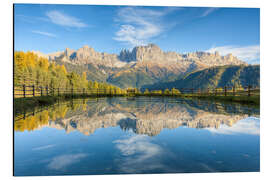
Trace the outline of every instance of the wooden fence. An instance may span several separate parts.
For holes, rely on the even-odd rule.
[[[54,88],[47,86],[23,85],[17,86],[19,85],[15,86],[14,87],[14,97],[17,98],[21,98],[43,96],[51,96],[72,95],[93,96],[116,95],[116,94],[115,90],[101,89],[89,89],[81,88],[83,89],[65,88]],[[148,95],[154,95],[152,96],[158,95],[178,95],[195,96],[193,95],[202,96],[256,96],[260,95],[260,89],[257,87],[248,86],[239,88],[235,87],[230,87],[226,86],[222,88],[193,89],[195,88],[183,88],[179,89],[180,91],[180,95],[179,93],[175,93],[171,91],[167,94],[163,91],[162,94],[152,93],[150,91]],[[144,93],[137,93],[131,92],[131,94],[137,95],[141,95]],[[127,91],[127,94],[129,94],[129,91]],[[117,94],[120,95],[124,95],[122,94]]]
[[[44,96],[53,96],[72,95],[70,96],[77,95],[87,96],[91,95],[95,96],[110,95],[114,95],[116,94],[115,90],[101,89],[88,89],[84,88],[80,89],[70,88],[52,88],[48,86],[43,87],[45,86],[26,85],[23,85],[19,86],[14,86],[14,97],[16,98],[20,98]]]
[[[179,89],[181,93],[182,94],[191,95],[210,96],[256,96],[260,95],[260,88],[258,87],[254,87],[250,85],[248,86],[242,87],[228,86],[222,87],[201,89],[187,88],[183,88]]]

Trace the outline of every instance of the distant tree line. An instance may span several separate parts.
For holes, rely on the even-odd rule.
[[[174,88],[173,87],[170,91],[168,88],[163,91],[161,90],[154,90],[150,91],[147,89],[146,88],[143,94],[147,96],[148,94],[149,96],[162,95],[168,96],[175,95],[180,95],[181,93],[178,89]]]
[[[198,89],[182,88],[178,89],[174,88],[168,88],[153,90],[145,89],[142,93],[139,89],[135,88],[122,89],[116,86],[106,83],[94,81],[87,80],[87,76],[86,72],[77,73],[73,71],[69,72],[66,69],[65,65],[61,65],[57,64],[53,61],[49,61],[47,58],[37,56],[35,53],[29,52],[16,51],[14,54],[14,86],[29,85],[37,87],[47,87],[51,89],[65,89],[69,90],[74,89],[84,90],[91,93],[98,92],[104,95],[126,95],[161,96],[174,96],[184,94],[193,94],[194,89],[194,94],[198,93]],[[241,86],[234,90],[231,88],[226,89],[220,88],[205,88],[205,92],[214,94],[217,92],[221,93],[223,92],[228,93],[236,91],[237,92],[245,90]]]

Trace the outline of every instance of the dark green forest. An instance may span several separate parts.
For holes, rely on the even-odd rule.
[[[260,65],[250,65],[248,66],[225,66],[213,67],[198,71],[193,72],[188,74],[182,78],[175,81],[163,83],[156,83],[152,85],[146,85],[142,87],[142,90],[146,89],[151,90],[162,90],[174,88],[180,89],[183,88],[189,88],[200,89],[215,88],[228,86],[229,87],[235,86],[237,88],[245,87],[249,85],[253,87],[260,87]]]

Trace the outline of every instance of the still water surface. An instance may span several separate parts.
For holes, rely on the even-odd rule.
[[[44,107],[33,112],[24,113],[15,116],[14,129],[14,176],[21,176],[44,175],[97,174],[155,173],[213,172],[236,172],[259,171],[260,155],[260,128],[259,109],[238,105],[217,103],[206,101],[198,101],[169,98],[126,98],[114,98],[82,99],[59,103],[49,107]]]

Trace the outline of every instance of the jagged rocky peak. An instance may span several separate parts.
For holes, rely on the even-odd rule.
[[[87,45],[84,45],[84,46],[80,48],[77,50],[71,50],[68,48],[67,47],[63,53],[65,55],[60,59],[63,61],[75,64],[91,64],[97,67],[100,65],[110,67],[121,67],[125,65],[127,63],[125,62],[120,61],[116,54],[111,54],[103,52],[101,53],[94,50],[95,49]]]
[[[93,49],[94,48],[87,46],[89,45],[84,45],[84,46],[78,49],[76,53],[77,53],[77,59],[86,60],[84,59],[93,58],[99,58],[100,54]]]
[[[76,51],[69,49],[71,48],[66,48],[64,52],[64,55],[68,57],[69,57]]]
[[[208,67],[226,65],[234,65],[247,64],[235,57],[231,53],[225,56],[221,56],[217,51],[213,53],[199,51],[185,54],[181,54],[176,52],[165,52],[158,46],[154,44],[147,44],[149,45],[135,46],[132,50],[124,49],[118,54],[120,55],[106,53],[102,53],[95,51],[91,46],[85,45],[77,50],[73,50],[67,47],[64,51],[50,54],[46,55],[36,52],[40,56],[46,56],[50,60],[59,60],[71,63],[80,64],[92,64],[97,66],[102,65],[112,67],[122,67],[128,64],[136,63],[137,66],[149,66],[170,67],[177,68],[183,72],[193,67],[199,67],[203,68]]]
[[[188,58],[197,58],[210,57],[214,57],[217,55],[213,54],[212,54],[208,52],[200,51],[195,51],[197,52],[192,52],[188,53],[185,55],[183,55],[183,57]]]
[[[226,57],[228,60],[232,60],[236,57],[233,57],[232,53],[230,53],[226,55]]]
[[[137,48],[138,50],[151,51],[149,52],[154,51],[162,51],[159,46],[156,45],[152,43],[149,44],[144,46],[138,46],[134,47]]]
[[[158,56],[162,56],[163,54],[163,52],[157,45],[153,44],[147,44],[149,45],[141,46],[137,46],[135,47],[131,50],[124,49],[120,52],[119,56],[118,56],[121,61],[129,62],[134,61],[144,61],[159,60]]]
[[[136,55],[136,60],[140,62],[142,61],[147,62],[152,61],[158,63],[162,63],[166,61],[169,62],[171,62],[171,60],[175,61],[176,60],[179,58],[177,54],[173,55],[173,58],[171,53],[169,57],[168,54],[163,52],[160,48],[160,47],[154,44],[149,44],[145,46],[135,46],[137,47],[133,48],[132,53]]]
[[[91,48],[87,45],[85,45],[81,48],[87,50],[87,49]]]
[[[125,49],[121,50],[121,51],[118,57],[121,61],[127,62],[136,61],[136,51],[133,49],[132,51]]]
[[[92,52],[96,52],[91,46],[85,45],[83,46],[76,51],[79,52],[83,52],[81,53],[85,52],[84,53]]]
[[[137,46],[135,47],[131,50],[127,50],[125,49],[121,51],[118,57],[121,61],[128,62],[136,61],[136,62],[146,64],[150,63],[153,64],[166,65],[178,63],[177,64],[181,63],[183,67],[189,64],[200,64],[209,67],[213,66],[226,65],[234,65],[247,64],[230,54],[226,56],[221,56],[217,51],[213,53],[200,51],[193,52],[185,54],[181,54],[176,52],[165,52],[160,49],[157,45],[153,44],[147,44],[149,45],[141,46]]]
[[[229,54],[225,56],[221,56],[218,51],[213,52],[215,53],[205,52],[198,52],[188,53],[182,56],[186,59],[193,60],[195,60],[194,61],[202,63],[210,67],[213,66],[231,65],[239,65],[243,64],[245,65],[248,63],[244,63],[246,62],[240,60],[236,57],[231,54]]]
[[[159,54],[163,53],[163,52],[157,45],[153,44],[149,44],[145,46],[138,46],[134,48],[136,51],[137,58],[139,55],[139,59],[140,58],[141,55],[143,58],[144,54],[146,57],[150,55]],[[140,59],[140,60],[144,60],[142,59]]]

